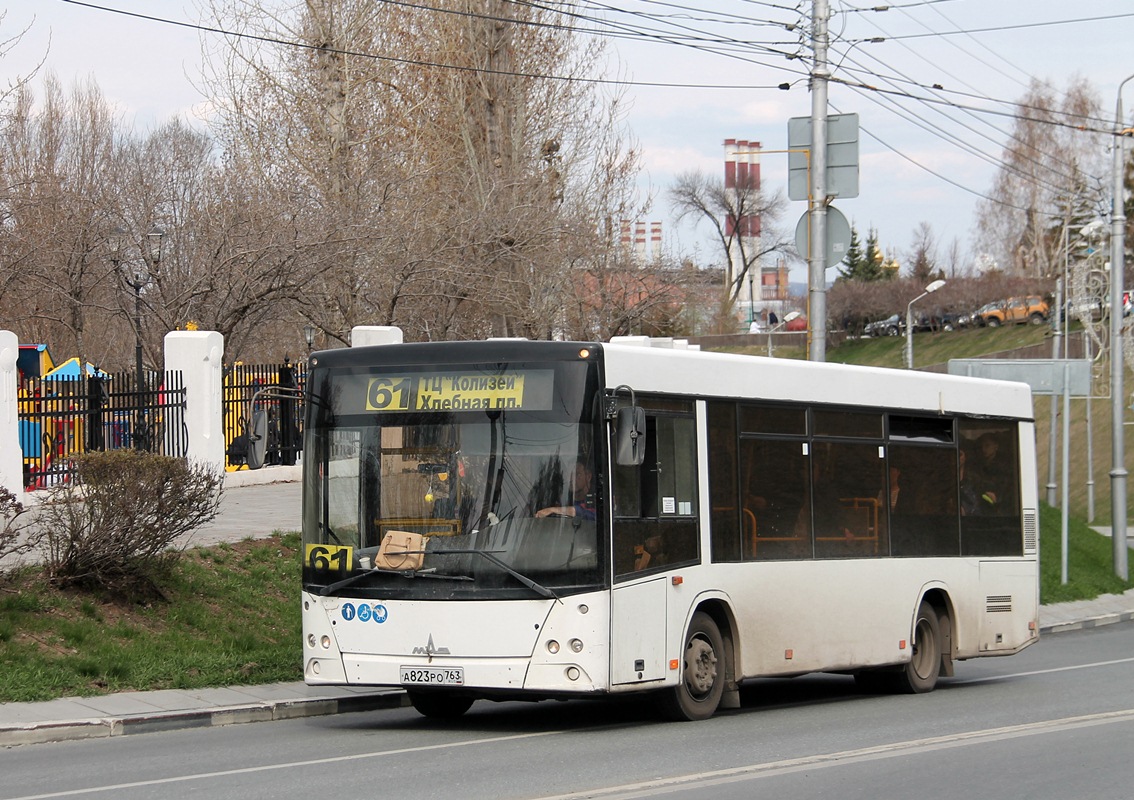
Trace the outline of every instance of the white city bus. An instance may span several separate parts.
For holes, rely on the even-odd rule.
[[[421,714],[438,717],[460,716],[477,699],[537,699],[653,692],[669,717],[698,720],[739,703],[738,686],[747,679],[822,671],[852,674],[863,689],[925,693],[964,659],[1016,653],[1038,639],[1037,490],[1031,396],[1025,385],[912,372],[699,352],[630,340],[607,344],[492,340],[479,342],[396,344],[319,352],[310,361],[304,446],[303,579],[304,672],[307,684],[403,687]]]

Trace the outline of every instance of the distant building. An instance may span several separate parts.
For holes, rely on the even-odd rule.
[[[770,310],[782,318],[790,296],[789,273],[786,263],[781,262],[775,266],[757,265],[749,269],[748,278],[749,285],[740,289],[737,306],[741,314],[749,321],[765,318]],[[739,193],[758,193],[761,188],[760,153],[762,146],[760,142],[740,139],[729,139],[724,141],[725,155],[725,189]],[[730,284],[743,267],[741,249],[750,255],[761,251],[762,220],[759,214],[747,214],[725,220],[727,233],[736,237],[729,253],[728,278]],[[754,205],[746,201],[741,207]]]
[[[632,259],[640,265],[657,262],[662,256],[662,223],[622,220],[620,228],[620,244],[629,251]]]
[[[782,302],[788,300],[790,294],[788,277],[790,272],[782,260],[776,267],[760,267],[760,293],[757,299],[767,302]]]
[[[738,198],[743,198],[750,193],[758,193],[760,189],[760,152],[762,145],[757,141],[729,139],[724,141],[725,157],[724,181],[726,190],[736,192]],[[757,213],[737,216],[725,220],[726,233],[735,238],[729,252],[728,281],[731,285],[743,269],[741,246],[749,254],[760,250],[761,218]],[[738,203],[742,208],[749,203]]]

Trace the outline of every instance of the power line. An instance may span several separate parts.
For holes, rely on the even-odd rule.
[[[128,11],[77,0],[59,0],[65,3],[90,9],[226,37],[239,40],[248,40],[285,47],[330,53],[386,62],[466,72],[503,75],[522,78],[603,85],[657,88],[709,89],[730,90],[782,89],[786,84],[706,84],[659,82],[601,78],[587,78],[536,73],[527,73],[505,70],[496,70],[389,56],[287,40],[265,35],[232,31],[222,28]],[[750,59],[743,59],[747,62],[770,67],[806,77],[806,72],[766,64]]]
[[[920,39],[930,37],[942,37],[956,35],[970,35],[978,33],[988,33],[1021,30],[1033,28],[1057,26],[1072,24],[1109,21],[1134,17],[1134,12],[1101,16],[1016,24],[983,28],[976,28],[945,32],[935,32],[919,34],[907,34],[894,38],[907,39]]]

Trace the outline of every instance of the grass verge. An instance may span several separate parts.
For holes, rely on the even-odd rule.
[[[1134,588],[1134,580],[1122,581],[1114,572],[1113,544],[1111,539],[1098,533],[1081,520],[1069,514],[1067,559],[1068,584],[1062,584],[1061,511],[1040,502],[1040,538],[1041,602],[1045,604],[1094,598],[1102,594],[1118,594]]]
[[[142,605],[126,605],[87,592],[57,590],[44,582],[36,568],[25,568],[0,581],[0,702],[39,701],[68,696],[85,696],[130,690],[182,689],[301,680],[298,533],[267,538],[186,550],[163,589],[165,600]]]

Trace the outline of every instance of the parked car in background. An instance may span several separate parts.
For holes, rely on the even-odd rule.
[[[933,314],[919,314],[914,320],[913,328],[914,332],[941,331],[951,331],[958,327],[958,315],[950,312],[940,312]]]
[[[998,301],[992,303],[988,303],[973,311],[959,316],[957,321],[958,327],[979,327],[983,326],[983,315],[991,311],[998,305]]]
[[[894,314],[884,319],[869,323],[865,326],[864,331],[865,335],[872,337],[883,336],[897,336],[904,332],[905,324],[900,314]]]
[[[1040,296],[1015,297],[991,305],[992,309],[985,305],[980,314],[981,324],[990,327],[997,327],[1011,323],[1021,323],[1042,324],[1047,320],[1050,309],[1048,303]]]

